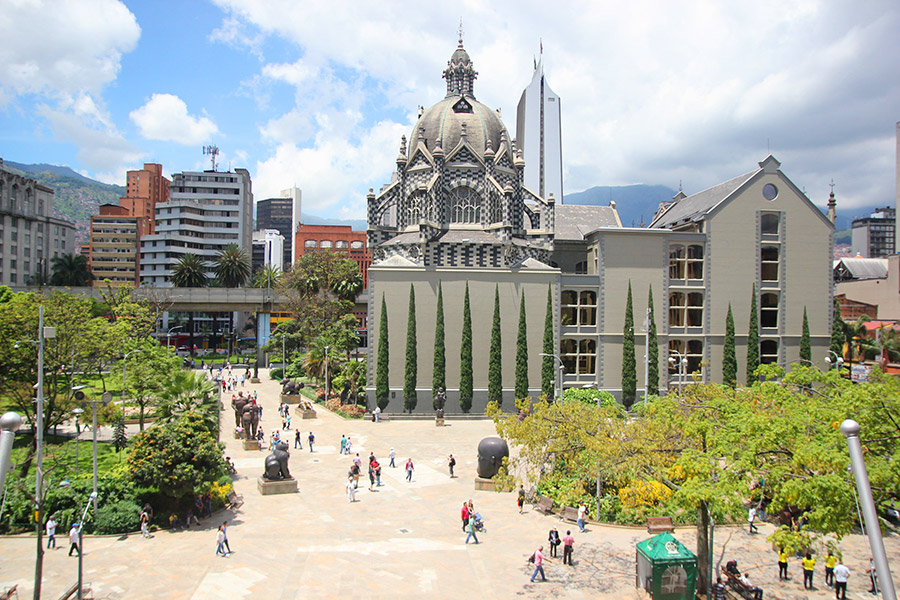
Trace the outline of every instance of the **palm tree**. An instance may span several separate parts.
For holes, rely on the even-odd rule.
[[[332,290],[340,299],[345,300],[354,301],[362,291],[364,284],[362,274],[357,272],[353,276],[336,280],[332,285]]]
[[[51,281],[52,285],[59,286],[82,287],[87,285],[94,278],[88,269],[86,256],[82,255],[67,254],[54,257],[52,260],[52,272]]]
[[[888,363],[900,359],[900,333],[890,325],[886,325],[879,328],[876,340],[871,340],[866,349],[879,354],[879,363],[883,372]]]
[[[251,263],[245,250],[241,247],[234,243],[230,243],[216,256],[214,267],[216,275],[223,287],[234,288],[240,287],[250,279],[251,271]]]
[[[845,322],[844,336],[847,344],[848,366],[852,366],[854,357],[854,350],[856,350],[856,354],[861,360],[864,358],[863,354],[869,346],[866,325],[871,319],[865,314],[859,317],[856,322]]]
[[[188,253],[181,256],[178,262],[173,269],[172,282],[175,287],[194,288],[207,287],[209,279],[206,273],[207,263],[198,256],[192,253]],[[190,351],[193,356],[194,349],[194,312],[189,312],[189,328]]]
[[[251,286],[255,288],[268,288],[266,287],[276,288],[282,280],[282,272],[278,267],[274,267],[270,265],[265,265],[257,270],[252,279]]]
[[[214,383],[205,379],[205,377],[192,371],[178,370],[164,384],[159,397],[159,406],[157,410],[157,416],[161,422],[169,423],[174,421],[187,412],[194,412],[200,415],[211,431],[215,431],[217,424],[216,420],[218,409],[217,389]]]
[[[365,386],[366,380],[366,363],[357,361],[351,361],[344,364],[341,371],[341,374],[349,384],[349,393],[355,404],[358,400],[358,392],[360,388]]]

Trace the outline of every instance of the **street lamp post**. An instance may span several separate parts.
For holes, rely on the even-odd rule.
[[[85,409],[78,407],[72,410],[75,415],[76,425],[76,457],[75,474],[77,478],[79,468],[79,447],[80,429],[80,425],[79,420]]]
[[[83,555],[84,551],[83,538],[83,534],[84,522],[86,515],[88,509],[92,502],[96,507],[97,495],[96,489],[90,495],[88,500],[85,505],[79,525],[78,536],[79,534],[78,569],[78,579],[77,596],[78,600],[82,600],[83,596]]]
[[[184,325],[180,325],[169,329],[166,334],[167,338],[167,352],[169,351],[170,345],[170,339],[173,331],[180,329],[183,329]]]
[[[560,357],[555,354],[549,353],[540,353],[539,355],[543,357],[551,357],[555,359],[558,363],[558,374],[557,378],[558,398],[561,403],[563,400],[563,381],[564,371],[565,371],[563,362]]]
[[[98,404],[106,405],[112,400],[112,396],[110,392],[104,392],[101,397],[101,400],[85,400],[85,396],[80,388],[84,386],[75,386],[79,388],[76,392],[75,399],[84,404],[90,404],[92,411],[93,456],[93,493],[94,515],[96,519],[97,513],[97,506],[98,470],[98,462],[97,445],[98,441],[97,422],[97,410]]]
[[[327,402],[329,398],[329,391],[328,368],[328,356],[329,346],[325,346],[325,352],[324,356],[325,366],[325,401]]]
[[[838,355],[835,351],[829,350],[829,355],[834,355],[835,359],[836,360],[832,361],[830,356],[826,357],[825,360],[830,365],[829,370],[831,370],[832,366],[839,370],[843,365],[844,361],[842,357]]]
[[[6,476],[11,466],[11,451],[13,446],[15,434],[22,422],[21,416],[14,412],[5,412],[0,419],[0,497],[3,497],[3,493]]]
[[[670,350],[671,353],[675,354],[677,358],[670,356],[668,360],[671,365],[677,368],[678,380],[679,386],[678,384],[679,396],[682,392],[683,388],[683,382],[684,370],[687,365],[687,358],[681,353],[675,350]]]
[[[649,390],[649,374],[650,364],[649,360],[650,338],[650,330],[651,308],[647,307],[644,325],[645,337],[645,376],[644,381],[645,385],[644,404],[646,406],[648,400]]]

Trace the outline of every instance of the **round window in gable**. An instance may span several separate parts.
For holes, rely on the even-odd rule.
[[[765,198],[770,201],[774,200],[778,194],[778,188],[774,184],[768,183],[763,186],[762,193]]]

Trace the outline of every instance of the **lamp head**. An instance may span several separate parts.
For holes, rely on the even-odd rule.
[[[97,492],[92,492],[90,495],[89,499],[92,500],[94,500],[97,496]]]
[[[14,349],[18,349],[19,348],[19,344],[17,343],[14,344]]]

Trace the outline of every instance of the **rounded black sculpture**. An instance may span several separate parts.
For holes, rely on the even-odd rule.
[[[267,480],[280,480],[292,478],[288,469],[289,447],[287,443],[282,441],[276,444],[272,453],[265,458],[265,470],[263,478]]]
[[[507,442],[499,437],[489,437],[483,439],[478,446],[477,469],[477,474],[479,478],[489,479],[497,475],[502,464],[502,459],[509,456],[509,448]]]
[[[249,397],[244,397],[243,395],[239,395],[234,399],[232,401],[232,406],[234,410],[235,414],[235,427],[241,427],[241,422],[244,408],[250,400]]]
[[[287,379],[281,380],[282,388],[282,395],[296,395],[300,393],[300,390],[304,388],[304,383],[293,382]]]

